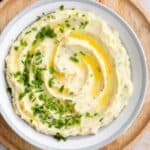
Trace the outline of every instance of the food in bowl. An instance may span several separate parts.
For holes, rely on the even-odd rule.
[[[53,135],[58,139],[64,139],[69,136],[96,134],[99,128],[112,122],[113,119],[117,118],[122,109],[128,104],[132,91],[131,71],[129,57],[119,38],[119,34],[108,26],[106,22],[92,13],[87,11],[82,11],[74,9],[66,10],[60,5],[60,9],[41,17],[21,33],[13,44],[6,59],[6,76],[9,87],[11,89],[14,109],[17,114],[24,120],[41,132],[46,134]]]

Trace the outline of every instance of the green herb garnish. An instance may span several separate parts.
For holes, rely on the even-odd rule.
[[[28,34],[32,31],[28,31],[26,32],[24,33],[27,34]]]
[[[91,116],[89,112],[86,112],[85,116],[88,118],[92,117]]]
[[[56,133],[56,135],[54,135],[54,138],[59,141],[61,140],[66,141],[67,139],[67,138],[63,136],[59,133]]]
[[[68,23],[69,21],[70,20],[65,20],[65,23]]]
[[[21,77],[25,86],[28,86],[29,84],[29,68],[31,61],[31,60],[33,56],[34,55],[32,55],[29,53],[28,52],[24,61],[23,60],[24,68],[24,69],[21,75],[23,76]]]
[[[13,93],[12,92],[12,89],[10,87],[6,87],[8,88],[6,89],[9,94]]]
[[[73,56],[70,57],[70,61],[71,60],[77,63],[78,61],[79,63],[79,59],[77,53],[74,53]]]
[[[76,57],[71,56],[70,59],[71,60],[77,63],[78,61],[79,63],[79,59]]]
[[[20,93],[19,96],[19,100],[21,100],[26,94],[26,92],[22,92],[24,93]]]
[[[14,48],[17,52],[19,48],[18,46],[14,46]]]
[[[43,17],[45,14],[45,12],[42,12]]]
[[[64,33],[64,29],[62,28],[61,28],[58,30],[62,33]]]
[[[37,21],[41,19],[41,16],[37,16],[36,22]]]
[[[42,77],[43,68],[40,68],[36,66],[37,67],[33,66],[36,68],[33,69],[34,73],[33,71],[34,76],[34,80],[32,80],[32,86],[37,89],[41,89],[42,87],[43,82]]]
[[[40,100],[45,101],[46,101],[47,97],[47,95],[45,94],[40,94],[39,97]]]
[[[104,117],[100,118],[99,122],[102,122],[104,118],[102,118]]]
[[[75,27],[72,27],[72,30],[75,30]]]
[[[64,5],[61,5],[59,8],[61,11],[64,10]]]
[[[82,51],[80,51],[80,54],[84,56],[87,55]]]
[[[70,27],[70,24],[68,23],[65,25],[68,27]]]
[[[39,95],[39,99],[43,101],[43,104],[36,104],[33,106],[31,108],[33,112],[33,115],[38,116],[42,122],[48,124],[49,127],[53,127],[52,126],[59,129],[62,128],[67,128],[69,126],[73,126],[79,124],[80,124],[81,119],[81,115],[80,115],[74,111],[74,104],[71,102],[67,100],[61,101],[56,98],[52,97],[48,97],[47,95],[43,93],[44,94]],[[58,117],[55,118],[55,116],[51,116],[51,112],[57,113]]]
[[[52,20],[53,19],[55,19],[57,18],[53,15],[51,15]]]
[[[36,27],[32,27],[32,31],[36,31],[38,29]]]
[[[33,101],[34,97],[34,94],[32,93],[30,93],[29,96],[30,101]]]
[[[54,83],[55,78],[53,77],[49,79],[48,83],[49,87],[52,87]]]
[[[21,72],[17,71],[18,72],[14,73],[14,77],[16,78],[21,75]]]
[[[88,24],[90,22],[86,21],[85,22],[81,22],[79,28],[84,29],[85,29],[85,28]]]
[[[94,115],[95,116],[97,116],[99,114],[95,112]]]
[[[26,45],[27,47],[27,42],[25,40],[21,39],[20,41],[20,45],[25,47]]]
[[[42,57],[43,57],[42,53],[38,50],[34,55],[33,57],[35,62],[35,64],[40,64],[42,61]]]
[[[64,90],[64,85],[62,85],[59,90],[61,92],[65,91]]]
[[[70,92],[69,95],[74,95],[74,92]]]
[[[54,69],[52,65],[49,69],[49,73],[52,74],[53,74],[55,70]]]
[[[39,41],[45,40],[43,39],[46,37],[51,38],[55,38],[57,36],[53,29],[49,26],[45,26],[41,28],[40,31],[36,34],[35,41],[34,39],[33,44],[35,44]]]

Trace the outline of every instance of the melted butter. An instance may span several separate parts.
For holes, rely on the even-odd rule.
[[[106,85],[105,86],[104,91],[99,103],[97,107],[98,108],[102,105],[107,105],[108,101],[108,96],[110,92],[111,88],[110,87],[111,82],[112,84],[111,79],[109,75],[111,71],[111,67],[107,56],[104,52],[105,51],[101,49],[103,48],[100,48],[98,44],[91,38],[86,35],[82,34],[83,33],[79,33],[73,32],[75,33],[72,33],[71,32],[70,37],[77,38],[87,41],[88,43],[96,49],[103,61],[104,62],[107,75],[108,78],[106,83],[108,84]],[[95,85],[99,77],[98,76],[98,72],[95,70],[98,70],[94,67],[93,62],[86,58],[86,61],[90,64],[91,64],[93,70],[95,74],[96,79],[94,85],[94,87],[92,91],[96,92],[95,91]]]
[[[85,55],[86,56],[81,56],[82,59],[88,64],[89,64],[92,69],[92,71],[94,75],[94,79],[95,79],[91,92],[92,96],[94,96],[98,94],[99,90],[98,91],[98,86],[100,78],[100,73],[96,67],[95,63],[94,62],[89,56]]]

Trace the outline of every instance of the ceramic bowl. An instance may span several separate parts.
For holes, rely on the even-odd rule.
[[[126,22],[114,12],[110,9],[103,5],[85,0],[42,0],[35,3],[24,10],[15,17],[6,27],[2,33],[0,39],[0,102],[0,107],[1,113],[5,120],[9,125],[17,134],[28,142],[42,149],[46,149],[68,150],[82,150],[80,149],[90,150],[102,147],[116,139],[119,136],[130,126],[140,110],[143,103],[144,96],[146,91],[147,83],[147,67],[143,49],[136,35]],[[43,134],[38,132],[27,124],[17,116],[13,109],[10,95],[6,91],[7,85],[4,72],[5,68],[5,57],[7,56],[10,46],[20,33],[23,30],[33,22],[34,22],[36,18],[43,13],[41,12],[48,13],[57,9],[60,5],[64,5],[66,9],[72,8],[73,7],[82,10],[87,10],[94,13],[102,18],[114,29],[119,32],[121,40],[127,51],[131,62],[132,76],[134,91],[129,103],[125,109],[120,113],[119,117],[106,127],[100,128],[96,135],[70,137],[66,142],[59,142],[50,136]]]

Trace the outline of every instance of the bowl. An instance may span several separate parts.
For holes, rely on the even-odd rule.
[[[136,35],[126,22],[114,12],[112,10],[101,4],[85,0],[43,0],[35,3],[24,10],[15,17],[6,27],[2,33],[0,39],[0,46],[1,50],[0,55],[0,90],[1,88],[0,97],[0,108],[2,116],[9,125],[17,134],[28,142],[42,149],[72,150],[79,150],[84,149],[89,150],[93,149],[100,148],[116,139],[119,136],[130,126],[142,107],[144,96],[146,92],[147,84],[147,67],[145,58],[144,51]],[[38,132],[27,124],[17,116],[13,109],[10,95],[6,91],[7,85],[4,72],[5,68],[5,59],[8,53],[10,46],[20,33],[23,30],[33,22],[36,20],[37,16],[39,16],[43,13],[41,12],[48,13],[57,9],[60,5],[64,5],[66,9],[73,8],[73,7],[82,10],[87,10],[92,12],[99,16],[103,19],[114,29],[119,32],[121,41],[125,47],[130,58],[131,64],[132,76],[134,91],[129,103],[126,108],[124,108],[117,119],[107,126],[100,128],[96,135],[82,136],[70,137],[66,142],[62,141],[59,142],[52,138],[52,137]]]

